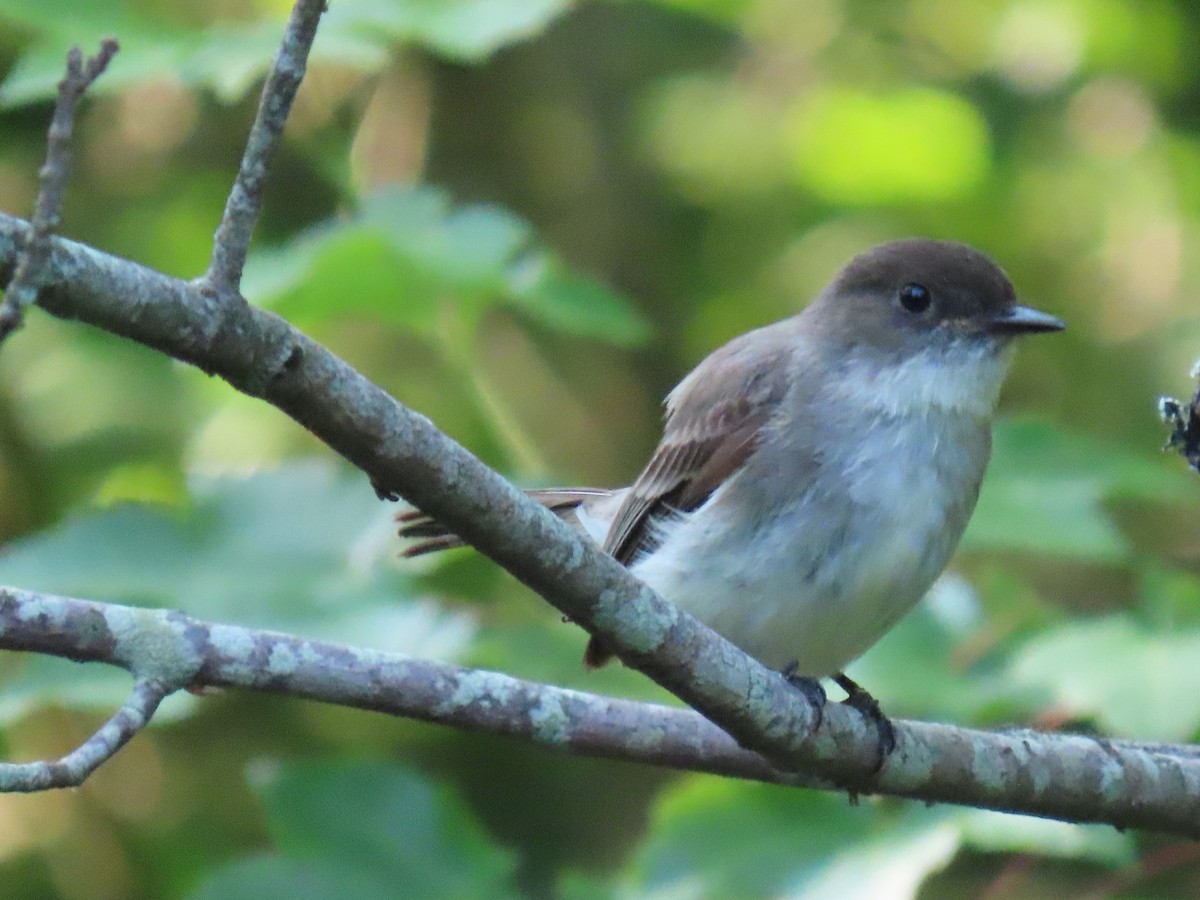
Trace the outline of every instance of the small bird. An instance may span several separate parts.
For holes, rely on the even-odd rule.
[[[894,746],[894,734],[874,697],[843,674],[843,669],[883,636],[921,598],[948,564],[975,506],[991,447],[991,422],[1016,336],[1064,329],[1062,320],[1018,303],[1010,279],[988,256],[963,244],[914,238],[880,245],[852,259],[810,305],[795,316],[739,336],[710,354],[667,395],[664,436],[633,486],[614,490],[583,488],[532,490],[528,494],[580,528],[664,598],[684,609],[764,664],[781,671],[820,707],[826,700],[818,679],[831,677],[880,728],[881,760]],[[404,553],[411,557],[461,544],[458,538],[415,510],[400,515],[402,537],[417,540]],[[592,636],[584,657],[588,668],[603,665],[612,655],[601,639]]]

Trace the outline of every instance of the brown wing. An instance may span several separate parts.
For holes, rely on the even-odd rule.
[[[672,392],[667,401],[667,416],[663,439],[620,507],[605,539],[604,550],[626,565],[654,546],[654,522],[662,517],[696,509],[750,458],[786,391],[790,356],[796,337],[795,320],[790,320],[743,335],[711,354]]]

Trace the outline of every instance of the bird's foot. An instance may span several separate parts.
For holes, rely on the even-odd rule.
[[[824,716],[824,707],[827,700],[826,692],[818,678],[798,674],[799,661],[792,661],[781,670],[781,674],[788,684],[803,693],[813,710],[815,718],[813,728],[814,732],[821,726]]]
[[[848,695],[845,703],[858,711],[866,718],[875,724],[877,730],[879,757],[875,770],[877,773],[881,769],[888,756],[895,750],[896,744],[895,730],[889,719],[884,715],[878,702],[870,693],[844,674],[838,673],[833,679]]]

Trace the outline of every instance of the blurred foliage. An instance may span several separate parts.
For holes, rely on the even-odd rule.
[[[1160,456],[1154,398],[1190,392],[1185,373],[1200,349],[1200,45],[1200,11],[1185,0],[676,0],[569,4],[563,0],[333,0],[272,175],[245,293],[290,318],[483,457],[525,483],[620,483],[634,473],[658,435],[657,399],[705,353],[735,334],[794,312],[855,251],[909,233],[968,240],[1000,259],[1026,299],[1069,320],[1069,332],[1026,345],[1007,386],[991,470],[959,559],[924,604],[853,668],[893,713],[987,726],[1014,722],[1148,739],[1200,738],[1200,537],[1196,483],[1178,460]],[[1200,858],[1188,843],[989,813],[847,798],[551,755],[522,744],[276,698],[228,694],[171,699],[152,728],[74,793],[0,797],[0,884],[18,898],[447,896],[900,897],[1196,896]],[[186,368],[94,330],[35,314],[0,356],[0,582],[419,653],[588,689],[665,700],[655,685],[618,667],[585,677],[578,664],[584,636],[488,563],[467,552],[401,565],[388,518],[367,483],[282,415]],[[31,208],[52,95],[67,46],[116,34],[123,49],[82,112],[63,230],[73,237],[185,278],[200,272],[288,6],[287,1],[0,0],[0,208],[20,215]],[[123,673],[12,654],[0,660],[0,750],[11,759],[50,756],[75,744],[111,709],[127,683]]]

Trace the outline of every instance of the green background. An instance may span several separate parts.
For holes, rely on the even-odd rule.
[[[566,3],[562,0],[332,0],[273,172],[245,283],[248,299],[283,314],[505,473],[526,484],[621,484],[633,476],[658,438],[660,397],[707,352],[741,331],[792,314],[856,251],[911,233],[970,241],[1003,263],[1027,302],[1066,318],[1069,332],[1026,344],[1004,392],[992,466],[961,554],[929,600],[852,669],[892,713],[980,726],[1019,723],[1155,740],[1193,741],[1200,731],[1200,485],[1178,457],[1162,456],[1156,397],[1191,394],[1187,371],[1200,350],[1200,9],[1188,2],[1113,0],[777,0]],[[155,723],[78,791],[0,798],[0,889],[7,898],[680,897],[1188,897],[1200,894],[1200,853],[1182,840],[964,810],[797,791],[553,755],[522,744],[280,698],[231,693],[169,699]],[[661,691],[631,671],[581,672],[582,632],[470,551],[408,564],[397,560],[390,515],[366,481],[280,413],[151,351],[36,312],[0,355],[0,584],[180,609],[192,615],[415,653],[602,692],[662,700]],[[0,209],[25,216],[32,207],[53,90],[68,46],[117,35],[123,49],[80,113],[63,233],[183,278],[201,273],[287,7],[277,0],[0,0]],[[14,760],[54,756],[74,746],[120,701],[123,673],[10,653],[0,659],[0,754]]]

